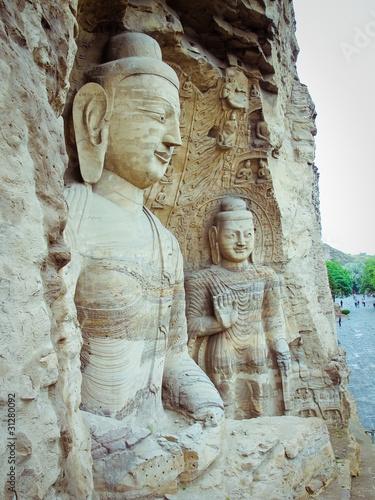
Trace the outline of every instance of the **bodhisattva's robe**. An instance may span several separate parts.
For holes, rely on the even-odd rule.
[[[282,304],[280,279],[271,268],[259,265],[251,265],[245,270],[231,271],[215,265],[207,269],[195,272],[186,278],[187,310],[188,331],[190,340],[189,344],[192,356],[203,370],[207,373],[218,389],[226,405],[241,408],[231,413],[237,418],[245,418],[267,414],[256,401],[251,403],[239,399],[262,397],[262,389],[265,385],[264,380],[268,380],[265,374],[256,389],[256,373],[264,374],[273,370],[279,378],[276,361],[275,344],[278,339],[286,339],[286,332]],[[208,318],[215,318],[213,303],[213,297],[220,294],[230,295],[232,301],[236,302],[238,310],[238,319],[232,326],[217,333],[209,335],[207,330]],[[282,393],[281,386],[277,392],[282,406]],[[279,415],[281,410],[275,410]],[[271,404],[271,408],[278,407]]]

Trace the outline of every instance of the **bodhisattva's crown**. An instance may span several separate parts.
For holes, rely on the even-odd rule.
[[[221,221],[230,220],[253,220],[253,216],[251,212],[247,208],[246,203],[242,198],[227,197],[229,198],[224,198],[221,204],[221,211],[215,217],[215,224]]]

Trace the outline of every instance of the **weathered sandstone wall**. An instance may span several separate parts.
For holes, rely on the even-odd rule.
[[[147,204],[179,239],[188,270],[196,265],[201,256],[189,250],[189,226],[195,216],[188,206],[199,212],[199,200],[204,190],[222,189],[241,194],[222,180],[224,152],[217,148],[216,123],[223,124],[221,91],[227,67],[243,67],[262,99],[251,126],[253,136],[258,122],[265,122],[269,133],[268,142],[256,147],[258,158],[266,158],[272,181],[267,185],[273,217],[268,227],[273,234],[267,263],[283,276],[288,292],[289,317],[293,327],[303,339],[303,358],[317,389],[333,383],[336,400],[325,407],[341,414],[337,423],[346,422],[345,375],[339,357],[332,307],[320,242],[320,226],[317,171],[314,165],[314,107],[306,88],[299,82],[295,66],[298,49],[294,34],[293,6],[289,0],[262,0],[221,2],[124,0],[101,1],[53,0],[3,0],[0,5],[1,49],[1,183],[2,333],[0,345],[2,439],[0,443],[1,461],[1,497],[13,498],[9,476],[10,443],[16,436],[18,499],[52,499],[89,498],[92,487],[89,435],[79,412],[81,375],[79,356],[81,341],[75,310],[67,307],[63,298],[66,287],[61,270],[70,258],[62,237],[66,221],[66,207],[63,195],[63,180],[68,164],[64,133],[69,134],[69,123],[64,130],[63,116],[68,117],[73,95],[83,83],[83,70],[100,60],[102,48],[111,32],[142,31],[156,38],[161,46],[164,60],[173,66],[180,75],[185,124],[182,128],[183,146],[174,160],[173,182],[164,188],[165,197],[156,198],[163,188],[162,184],[148,193]],[[16,410],[15,436],[8,426],[8,403],[14,395]],[[199,179],[200,172],[210,172],[210,165],[217,165],[219,174],[210,181]],[[259,183],[259,206],[266,202],[266,192]],[[242,155],[247,155],[246,132]],[[330,382],[316,383],[325,375]],[[194,176],[203,183],[199,187],[194,183]],[[185,165],[197,165],[197,171],[191,170]],[[295,412],[310,408],[301,404]],[[72,171],[74,176],[74,160],[71,156]],[[330,424],[336,421],[324,415]]]
[[[17,454],[16,479],[18,498],[86,498],[86,492],[77,490],[77,483],[85,483],[85,465],[91,465],[88,453],[85,464],[84,438],[86,431],[77,412],[80,394],[80,370],[79,366],[80,336],[74,325],[71,312],[61,309],[58,302],[66,287],[57,272],[69,260],[69,250],[64,244],[62,236],[66,220],[66,208],[63,193],[63,176],[67,162],[61,115],[65,104],[76,47],[74,39],[77,33],[76,1],[5,1],[0,4],[1,48],[1,209],[1,280],[2,326],[0,362],[1,372],[1,498],[13,498],[11,475],[13,437]],[[8,408],[13,396],[15,401],[15,432],[12,420],[8,420]],[[70,477],[75,470],[82,478],[77,482]],[[83,453],[80,459],[76,451],[80,446]]]

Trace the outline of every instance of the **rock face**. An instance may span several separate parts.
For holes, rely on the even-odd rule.
[[[1,444],[1,498],[15,498],[10,475],[12,463],[9,444],[14,437],[16,445],[15,485],[18,498],[30,499],[55,498],[61,490],[61,498],[86,498],[91,488],[91,458],[89,454],[89,435],[78,412],[80,377],[79,353],[81,345],[80,334],[75,325],[75,312],[59,307],[65,287],[57,271],[69,261],[69,253],[62,236],[66,221],[66,206],[63,194],[63,177],[67,162],[61,115],[69,87],[69,76],[74,62],[76,26],[76,2],[58,0],[49,2],[2,2],[0,10],[2,63],[1,110],[2,148],[1,245],[2,264],[1,279],[2,326],[1,347],[1,409],[2,421]],[[9,427],[8,408],[9,395],[15,395],[15,430]]]
[[[288,342],[291,359],[288,398],[282,383],[276,388],[283,397],[281,412],[303,417],[318,416],[332,426],[346,425],[348,416],[346,397],[347,370],[342,354],[338,350],[333,313],[321,245],[317,170],[314,165],[315,110],[306,88],[298,81],[295,65],[298,49],[294,34],[293,6],[289,0],[242,0],[206,2],[171,0],[121,0],[101,1],[81,0],[21,1],[3,0],[0,11],[2,61],[1,114],[2,181],[1,294],[3,330],[0,345],[2,438],[1,443],[1,496],[7,499],[47,499],[95,498],[94,481],[104,477],[106,454],[117,456],[140,443],[137,464],[149,458],[141,442],[149,442],[155,464],[165,466],[165,453],[176,454],[171,478],[152,490],[143,476],[136,487],[141,495],[177,494],[178,481],[196,480],[195,467],[201,472],[217,456],[220,437],[193,426],[188,435],[178,429],[167,436],[149,434],[143,429],[130,435],[122,425],[119,430],[85,420],[81,410],[81,332],[74,303],[66,300],[66,293],[74,284],[69,274],[70,250],[62,238],[67,219],[63,180],[81,180],[71,123],[72,99],[85,82],[85,73],[102,61],[103,48],[112,34],[131,31],[147,33],[160,44],[163,60],[176,71],[179,81],[180,121],[182,144],[162,178],[146,191],[145,204],[180,243],[186,275],[208,268],[212,264],[207,233],[225,195],[242,199],[254,215],[255,238],[254,262],[268,267],[282,279],[286,291],[283,306],[287,326],[296,336]],[[280,485],[280,495],[314,493],[331,477],[332,460],[321,420],[280,418],[228,423],[228,446],[237,449],[247,427],[253,438],[246,445],[251,460],[241,468],[241,479],[237,480],[236,473],[220,476],[216,486],[235,499],[239,480],[248,494],[267,495],[259,461],[266,450],[275,485]],[[288,429],[298,427],[298,438],[281,441],[282,425],[273,438],[267,430],[281,419]],[[279,464],[288,466],[298,457],[298,475],[281,487]],[[300,445],[301,441],[312,442],[318,436],[312,461]],[[130,478],[123,478],[124,489],[118,492],[118,498],[133,498],[124,494]],[[196,487],[205,490],[210,480],[204,475]],[[230,470],[244,457],[237,451]],[[114,490],[120,484],[110,476]]]
[[[235,500],[250,500],[256,498],[271,500],[276,498],[302,500],[318,494],[335,476],[333,465],[334,459],[326,426],[321,419],[303,419],[295,417],[264,417],[248,420],[227,420],[225,443],[223,454],[200,478],[186,487],[186,491],[182,489],[170,498],[176,500],[185,499],[188,490],[189,500],[220,500],[228,498]]]

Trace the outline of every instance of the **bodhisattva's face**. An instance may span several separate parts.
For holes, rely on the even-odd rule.
[[[237,263],[242,262],[249,258],[254,246],[254,229],[252,220],[247,219],[243,220],[234,220],[220,221],[218,229],[218,242],[221,259]]]
[[[180,111],[178,91],[174,85],[164,78],[154,75],[137,75],[126,78],[122,81],[116,90],[114,101],[114,108],[109,127],[108,146],[104,166],[132,184],[139,188],[144,189],[154,184],[163,177],[171,158],[175,146],[181,145],[181,140],[179,128],[179,117]]]

